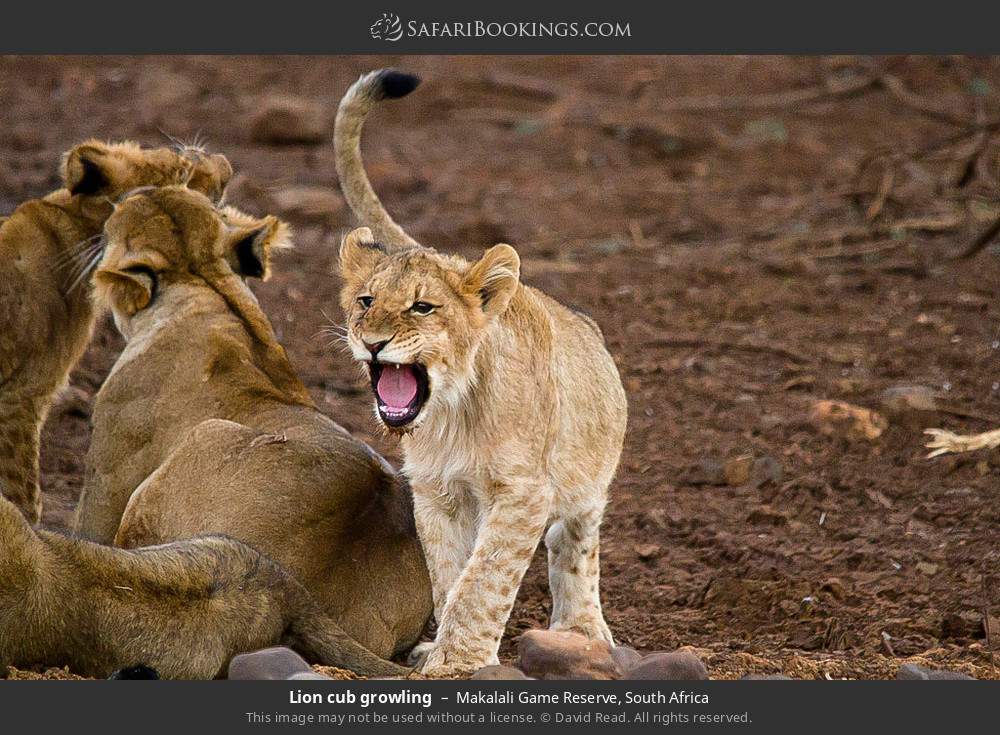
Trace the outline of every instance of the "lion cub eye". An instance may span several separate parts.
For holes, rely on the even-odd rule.
[[[362,296],[357,299],[358,303],[365,309],[370,308],[375,298],[369,295],[370,296]]]
[[[419,301],[415,301],[411,306],[409,310],[413,313],[420,315],[427,315],[433,312],[437,307],[434,305],[427,302]]]

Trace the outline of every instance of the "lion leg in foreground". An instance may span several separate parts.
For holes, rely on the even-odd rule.
[[[984,449],[992,449],[1000,446],[1000,429],[993,430],[978,434],[962,435],[941,429],[926,429],[924,433],[932,437],[926,444],[926,448],[933,450],[927,456],[931,458],[950,453],[964,453]]]
[[[242,543],[223,536],[204,537],[155,547],[125,551],[32,529],[13,504],[0,497],[0,666],[69,666],[74,673],[103,678],[120,669],[143,665],[153,668],[165,679],[208,679],[223,676],[233,655],[281,643],[296,649],[310,661],[350,669],[365,675],[401,675],[405,670],[372,654],[344,633],[334,621],[319,610],[303,587],[275,562]]]

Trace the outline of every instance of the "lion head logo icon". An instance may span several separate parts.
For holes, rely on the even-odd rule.
[[[382,17],[370,26],[370,32],[373,39],[389,41],[397,41],[403,36],[403,30],[401,21],[398,15],[391,13],[383,13]]]

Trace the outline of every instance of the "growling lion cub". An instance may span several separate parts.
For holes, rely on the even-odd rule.
[[[628,407],[617,369],[594,322],[519,281],[519,257],[510,245],[495,245],[475,264],[416,244],[386,214],[366,177],[358,150],[362,123],[373,101],[404,95],[416,86],[415,78],[388,70],[364,75],[342,99],[337,120],[337,163],[343,189],[357,217],[377,232],[363,227],[348,234],[341,245],[342,305],[347,318],[348,341],[354,356],[368,366],[377,414],[385,428],[402,436],[406,473],[412,481],[417,525],[430,569],[438,628],[436,642],[426,647],[425,675],[452,675],[495,662],[499,643],[522,579],[545,528],[553,604],[551,628],[576,630],[611,642],[599,599],[599,527],[623,444]]]
[[[318,608],[302,586],[273,561],[244,544],[222,536],[206,537],[150,548],[126,551],[72,539],[55,533],[33,530],[11,503],[0,496],[0,672],[8,666],[69,666],[74,673],[105,678],[115,670],[141,665],[151,666],[165,679],[209,679],[221,676],[233,655],[280,643],[295,648],[313,662],[344,667],[369,675],[399,675],[403,670],[364,649]]]
[[[431,612],[431,589],[405,483],[381,457],[317,410],[245,279],[268,277],[271,252],[288,244],[288,228],[274,217],[255,219],[231,209],[217,211],[205,197],[180,186],[134,192],[119,204],[106,226],[107,247],[95,277],[96,297],[111,310],[127,344],[96,398],[84,489],[75,526],[88,539],[133,548],[220,532],[250,544],[288,569],[329,615],[366,648],[384,657],[407,649],[417,640]]]
[[[0,219],[0,378],[0,492],[16,504],[33,524],[41,515],[38,456],[40,430],[53,399],[87,345],[94,321],[88,277],[101,254],[100,233],[116,199],[127,190],[146,185],[185,184],[219,201],[233,172],[224,156],[205,154],[197,148],[173,149],[169,148],[143,149],[131,142],[107,144],[92,140],[75,147],[63,157],[64,188],[19,206],[8,219]]]

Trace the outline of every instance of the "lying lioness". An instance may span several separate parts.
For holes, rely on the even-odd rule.
[[[40,431],[55,394],[63,385],[88,343],[94,321],[89,276],[101,253],[100,232],[113,207],[110,202],[137,186],[186,184],[219,201],[233,172],[224,156],[206,154],[195,148],[143,149],[131,142],[107,144],[92,140],[77,146],[65,155],[62,170],[64,186],[42,198],[21,204],[8,218],[0,219],[0,435],[0,493],[16,504],[33,524],[41,515],[38,456]]]
[[[386,657],[413,645],[431,613],[430,587],[405,484],[382,458],[316,409],[244,278],[267,278],[271,252],[288,244],[288,228],[273,217],[257,220],[230,209],[218,212],[206,197],[181,187],[138,191],[120,204],[106,225],[106,251],[94,278],[98,301],[110,308],[127,345],[96,398],[85,485],[74,526],[87,538],[130,548],[219,532],[249,543],[287,568],[352,637],[377,654]]]
[[[553,629],[576,629],[591,637],[612,641],[599,597],[599,527],[622,448],[627,416],[626,397],[614,362],[594,321],[519,281],[520,257],[510,245],[497,244],[474,263],[419,245],[395,223],[381,205],[364,172],[359,149],[362,122],[374,101],[405,95],[417,85],[415,77],[385,69],[364,76],[346,93],[338,111],[335,136],[338,172],[348,202],[364,226],[345,236],[340,250],[341,304],[346,316],[348,342],[355,358],[368,367],[376,415],[384,428],[401,436],[405,472],[412,482],[417,525],[430,568],[438,630],[434,644],[420,647],[427,656],[422,673],[438,676],[454,675],[496,662],[498,646],[519,587],[543,532],[548,553]]]
[[[246,545],[224,536],[206,537],[128,552],[32,529],[11,502],[0,497],[0,673],[8,666],[68,665],[75,674],[104,678],[116,670],[141,665],[152,667],[165,679],[207,679],[222,676],[230,659],[238,653],[280,643],[296,649],[312,662],[338,666],[369,675],[398,675],[405,670],[380,659],[354,641],[315,604],[303,587],[276,563]]]

